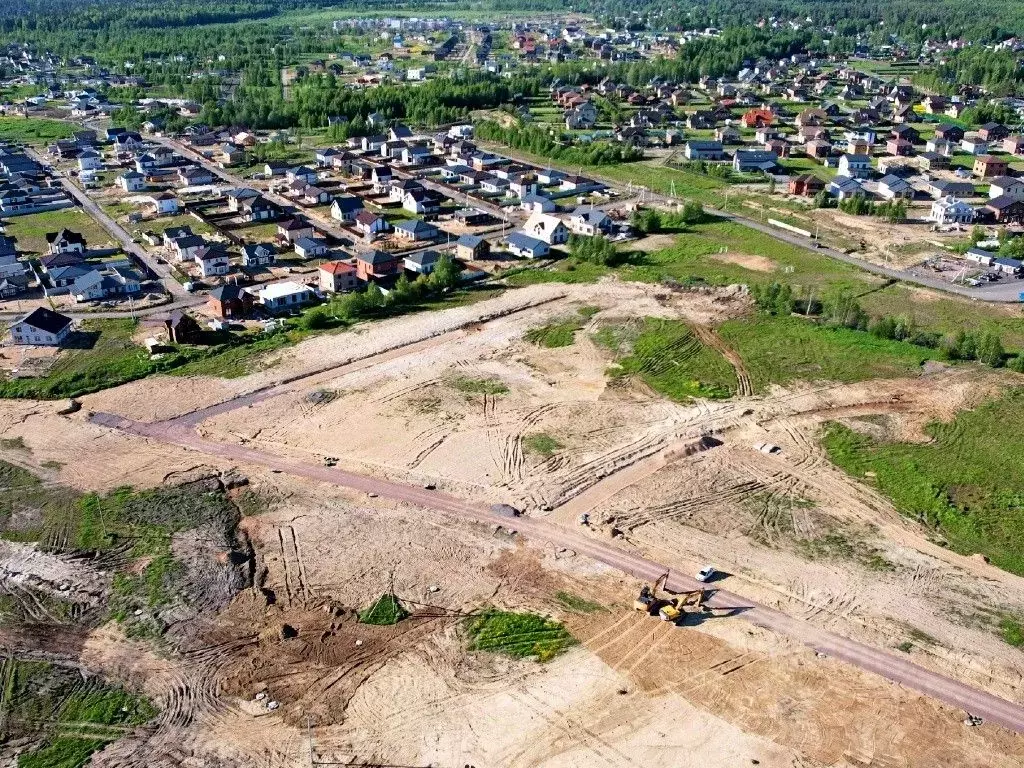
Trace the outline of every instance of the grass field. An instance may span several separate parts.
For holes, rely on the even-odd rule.
[[[87,763],[91,755],[106,744],[122,736],[124,728],[143,724],[155,716],[156,711],[148,701],[121,689],[100,685],[95,678],[85,681],[76,669],[39,662],[20,661],[9,658],[0,663],[0,680],[4,681],[0,695],[0,710],[4,715],[0,740],[28,739],[36,744],[18,756],[17,768],[79,768]]]
[[[783,384],[795,380],[822,380],[846,382],[914,375],[924,361],[939,356],[936,351],[906,343],[879,339],[865,332],[824,327],[798,317],[775,317],[760,315],[754,318],[727,321],[719,327],[719,334],[743,359],[756,391],[764,391],[770,384]]]
[[[535,433],[523,437],[523,449],[529,453],[546,458],[552,456],[563,447],[562,443],[552,436],[545,433]]]
[[[470,639],[469,650],[498,652],[518,658],[528,658],[533,657],[542,662],[548,661],[566,650],[577,642],[561,623],[536,614],[508,612],[491,609],[468,619],[467,628]]]
[[[17,238],[19,249],[26,252],[47,253],[46,234],[68,228],[85,236],[88,249],[117,244],[113,237],[94,219],[77,207],[59,210],[37,213],[13,217],[6,219],[6,234]]]
[[[70,138],[76,130],[76,126],[57,120],[40,118],[0,117],[0,140],[36,145],[52,143],[57,140]]]
[[[934,529],[954,550],[966,554],[982,553],[999,567],[1024,576],[1024,474],[1019,470],[1024,458],[1024,390],[1018,389],[973,410],[961,413],[950,423],[932,423],[927,430],[934,440],[927,444],[878,443],[841,425],[833,424],[826,429],[823,441],[831,460],[857,478],[873,472],[871,481],[892,500],[900,511]]]
[[[613,378],[637,376],[657,391],[675,400],[684,402],[694,397],[721,398],[730,396],[736,389],[737,384],[733,368],[718,352],[703,345],[683,322],[662,319],[648,318],[639,325],[603,328],[594,336],[597,342],[618,354],[616,362],[608,371]]]

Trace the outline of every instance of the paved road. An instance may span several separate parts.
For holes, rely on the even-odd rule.
[[[87,213],[102,224],[105,229],[120,242],[122,249],[133,256],[160,278],[166,290],[175,298],[184,299],[189,295],[171,275],[171,269],[169,265],[159,263],[136,244],[131,235],[112,218],[108,215],[81,189],[54,168],[54,175],[65,189]],[[49,165],[48,160],[26,146],[26,152],[40,163]]]
[[[188,424],[169,422],[147,424],[104,413],[93,414],[91,421],[95,424],[237,462],[246,463],[420,507],[478,523],[504,526],[531,540],[567,548],[649,583],[668,573],[666,589],[679,593],[705,587],[689,576],[671,572],[669,567],[618,548],[613,544],[536,519],[510,517],[444,493],[270,454],[249,447],[222,443],[200,437]],[[711,607],[730,611],[756,625],[787,636],[826,655],[831,656],[1014,731],[1024,734],[1024,707],[911,663],[903,656],[857,642],[723,590],[718,589],[706,602]]]
[[[725,211],[704,205],[706,211],[713,215],[743,224],[766,234],[780,241],[822,254],[880,276],[918,285],[980,301],[995,303],[1020,303],[1020,294],[1024,292],[1024,281],[1010,280],[977,288],[952,283],[908,270],[895,269],[876,264],[838,250],[827,247],[816,248],[810,239],[785,231],[744,215]],[[532,164],[537,162],[501,145],[481,143],[508,157]],[[651,201],[673,209],[680,201],[648,190],[645,197]],[[587,175],[601,181],[622,192],[621,182],[604,176],[598,172],[588,170]],[[559,167],[556,162],[552,167]]]
[[[146,317],[164,314],[176,309],[194,307],[204,304],[207,300],[206,296],[194,294],[187,294],[182,298],[166,303],[132,310],[88,311],[83,312],[69,311],[61,313],[76,320],[103,319],[123,319],[131,317]],[[18,319],[24,316],[28,310],[12,311],[4,309],[0,311],[0,320]]]

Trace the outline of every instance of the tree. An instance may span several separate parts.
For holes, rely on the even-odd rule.
[[[1005,352],[1000,339],[998,335],[992,332],[986,332],[982,336],[978,345],[977,356],[980,361],[992,367],[1001,367],[1004,363]]]

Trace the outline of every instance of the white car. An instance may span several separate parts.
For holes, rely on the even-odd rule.
[[[706,566],[697,573],[696,578],[700,582],[705,583],[711,580],[716,574],[716,570],[711,566]]]

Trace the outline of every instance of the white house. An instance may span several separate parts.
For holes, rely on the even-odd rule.
[[[561,220],[555,216],[543,213],[533,213],[528,219],[523,228],[523,232],[530,236],[541,240],[550,245],[565,243],[569,237],[569,230]]]
[[[313,301],[315,296],[312,290],[305,285],[292,281],[269,284],[259,290],[257,295],[260,303],[270,311],[277,311],[295,308]]]
[[[33,345],[58,346],[66,339],[73,329],[73,322],[71,318],[46,308],[39,307],[11,326],[10,331],[13,342],[20,345]]]
[[[127,193],[136,192],[145,188],[145,177],[136,171],[129,170],[117,177],[115,183],[123,190]]]
[[[897,198],[908,199],[912,199],[914,194],[914,189],[910,183],[898,176],[889,174],[883,177],[878,184],[878,193],[880,197],[888,200],[892,200]]]
[[[148,198],[154,207],[156,215],[173,215],[178,213],[179,209],[179,204],[178,200],[173,194],[167,193],[157,194]]]
[[[228,253],[217,246],[206,246],[198,250],[194,257],[195,261],[199,264],[201,273],[203,277],[208,277],[224,275],[230,271],[230,265]]]
[[[102,170],[104,166],[102,157],[99,153],[91,149],[86,149],[79,153],[78,158],[79,171],[85,171]]]
[[[592,236],[609,232],[612,227],[612,220],[603,210],[592,208],[577,208],[571,215],[569,221],[569,229],[575,234],[587,236]]]
[[[507,242],[509,252],[518,257],[533,258],[540,258],[550,254],[550,249],[549,244],[524,232],[517,231],[509,235]]]
[[[973,207],[962,201],[950,195],[939,199],[933,202],[929,216],[929,220],[939,225],[966,224],[973,222],[975,215]]]
[[[987,154],[989,150],[989,143],[981,138],[964,138],[961,142],[961,149],[965,152],[972,155],[982,155]]]
[[[846,153],[840,157],[838,168],[837,175],[852,178],[866,178],[870,176],[871,172],[871,161],[869,155],[855,155]]]
[[[1005,176],[1000,176],[991,180],[988,193],[989,199],[994,199],[1003,195],[1013,198],[1020,199],[1024,199],[1024,178]]]

